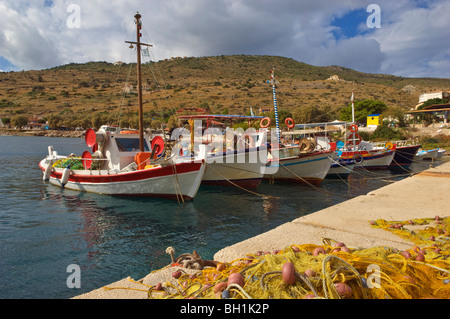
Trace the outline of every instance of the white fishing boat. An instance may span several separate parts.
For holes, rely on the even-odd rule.
[[[340,136],[346,130],[347,122],[333,121],[335,122],[312,123],[304,124],[295,124],[294,131],[290,132],[291,136],[306,136],[310,138],[314,138],[317,143],[317,149],[320,150],[333,151],[331,158],[331,166],[326,177],[329,178],[347,178],[353,170],[356,164],[354,160],[350,158],[342,158],[337,150],[337,143],[332,141],[332,137]],[[283,136],[288,133],[283,132]]]
[[[265,118],[261,116],[225,115],[190,115],[178,117],[181,120],[194,120],[203,127],[193,127],[190,129],[196,132],[203,131],[199,136],[192,136],[192,140],[188,139],[185,148],[191,147],[189,145],[198,145],[202,144],[207,145],[206,163],[207,167],[201,184],[211,185],[232,186],[238,186],[246,188],[254,188],[258,187],[262,180],[267,160],[267,152],[266,137],[267,131],[264,129],[252,132],[236,131],[229,129],[232,125],[234,121],[247,121],[249,128],[256,121],[261,121]],[[221,124],[214,127],[214,123]]]
[[[279,156],[270,159],[266,169],[267,173],[263,177],[270,180],[277,180],[302,183],[306,183],[318,185],[326,178],[331,166],[331,159],[333,155],[333,151],[320,151],[316,150],[310,151],[308,150],[304,152],[300,151],[298,146],[291,147],[286,147],[278,150]]]
[[[267,82],[272,84],[277,136],[277,141],[272,141],[272,146],[269,161],[266,167],[264,178],[272,181],[277,180],[315,184],[320,184],[326,176],[330,168],[333,154],[333,150],[323,150],[321,147],[317,148],[317,142],[315,138],[302,138],[297,141],[292,137],[296,134],[290,131],[281,133],[278,118],[278,112],[276,94],[276,84],[274,72],[272,70],[271,80]],[[290,129],[295,126],[294,120],[288,117],[285,121],[286,126]],[[289,141],[290,145],[284,142],[284,140],[290,135]],[[281,139],[281,135],[283,135],[283,141]]]
[[[101,129],[97,132],[91,129],[86,132],[85,137],[87,146],[91,148],[93,153],[86,151],[80,156],[73,155],[61,156],[50,145],[48,155],[38,163],[43,173],[43,179],[54,185],[68,189],[110,195],[164,197],[162,198],[175,198],[179,200],[193,199],[197,193],[206,167],[205,161],[206,149],[202,146],[196,157],[179,157],[175,156],[167,160],[158,157],[164,150],[164,139],[157,136],[150,141],[143,128],[141,80],[140,64],[141,46],[150,46],[140,42],[141,15],[139,13],[135,15],[137,30],[137,41],[128,43],[136,45],[138,60],[137,66],[138,72],[139,131],[126,131]]]
[[[337,148],[339,156],[343,159],[353,159],[356,164],[355,168],[363,168],[371,170],[374,169],[387,169],[391,164],[395,154],[396,146],[395,144],[390,143],[381,148],[375,148],[372,143],[363,141],[361,137],[358,133],[358,126],[352,123],[349,127],[350,133],[347,137],[345,142],[340,144]]]

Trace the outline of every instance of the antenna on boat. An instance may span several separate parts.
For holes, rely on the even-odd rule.
[[[279,82],[275,81],[275,70],[274,68],[271,72],[271,80],[266,82],[273,84],[272,85],[273,91],[273,97],[275,116],[276,124],[276,128],[279,146],[281,144],[281,140],[280,133],[281,131],[279,127],[279,121],[277,105],[276,92],[276,84]]]
[[[136,38],[137,38],[136,42],[128,41],[124,41],[130,44],[130,49],[133,44],[137,45],[136,46],[137,52],[137,76],[138,96],[139,118],[139,141],[140,151],[143,152],[145,151],[144,142],[144,138],[143,134],[144,130],[143,117],[142,91],[141,67],[141,46],[153,47],[152,45],[140,42],[140,39],[142,35],[141,31],[142,27],[141,16],[138,11],[134,17],[136,20]]]

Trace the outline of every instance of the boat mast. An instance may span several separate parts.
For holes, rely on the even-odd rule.
[[[275,70],[274,68],[271,72],[271,80],[266,82],[273,84],[272,85],[273,91],[273,97],[275,116],[276,126],[276,130],[278,139],[279,146],[281,143],[280,130],[279,125],[279,121],[278,112],[276,94],[276,84],[275,77],[274,72],[275,74]]]
[[[138,11],[134,17],[136,20],[136,38],[137,38],[136,42],[126,41],[124,42],[136,45],[137,57],[137,75],[138,97],[139,123],[139,143],[140,151],[143,152],[145,151],[144,142],[144,134],[143,111],[142,94],[141,59],[141,46],[153,46],[148,44],[143,43],[140,41],[142,24],[141,20],[141,16]]]

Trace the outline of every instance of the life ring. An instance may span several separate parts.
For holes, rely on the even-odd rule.
[[[350,129],[349,127],[350,132],[355,133],[358,131],[358,126],[354,124],[350,125]]]
[[[354,155],[353,158],[354,159],[356,164],[360,164],[362,163],[364,159],[362,155],[358,153]]]
[[[393,148],[393,144],[391,142],[387,142],[385,145],[385,147],[387,150],[391,150]]]
[[[358,145],[361,143],[362,139],[360,135],[356,133],[351,133],[350,135],[349,133],[348,140],[347,144],[353,144],[353,141],[355,141],[355,144]]]
[[[295,123],[293,119],[291,118],[286,118],[285,121],[286,126],[289,128],[293,128],[295,125]]]
[[[271,119],[268,117],[263,118],[260,122],[260,126],[261,128],[265,128],[269,127],[270,123],[271,123]],[[268,121],[267,122],[267,123],[264,122]]]

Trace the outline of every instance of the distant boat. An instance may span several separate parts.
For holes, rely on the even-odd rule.
[[[435,148],[437,149],[425,150],[421,150],[417,152],[415,156],[415,160],[424,160],[424,159],[428,160],[432,160],[437,158],[439,153],[439,148]]]

